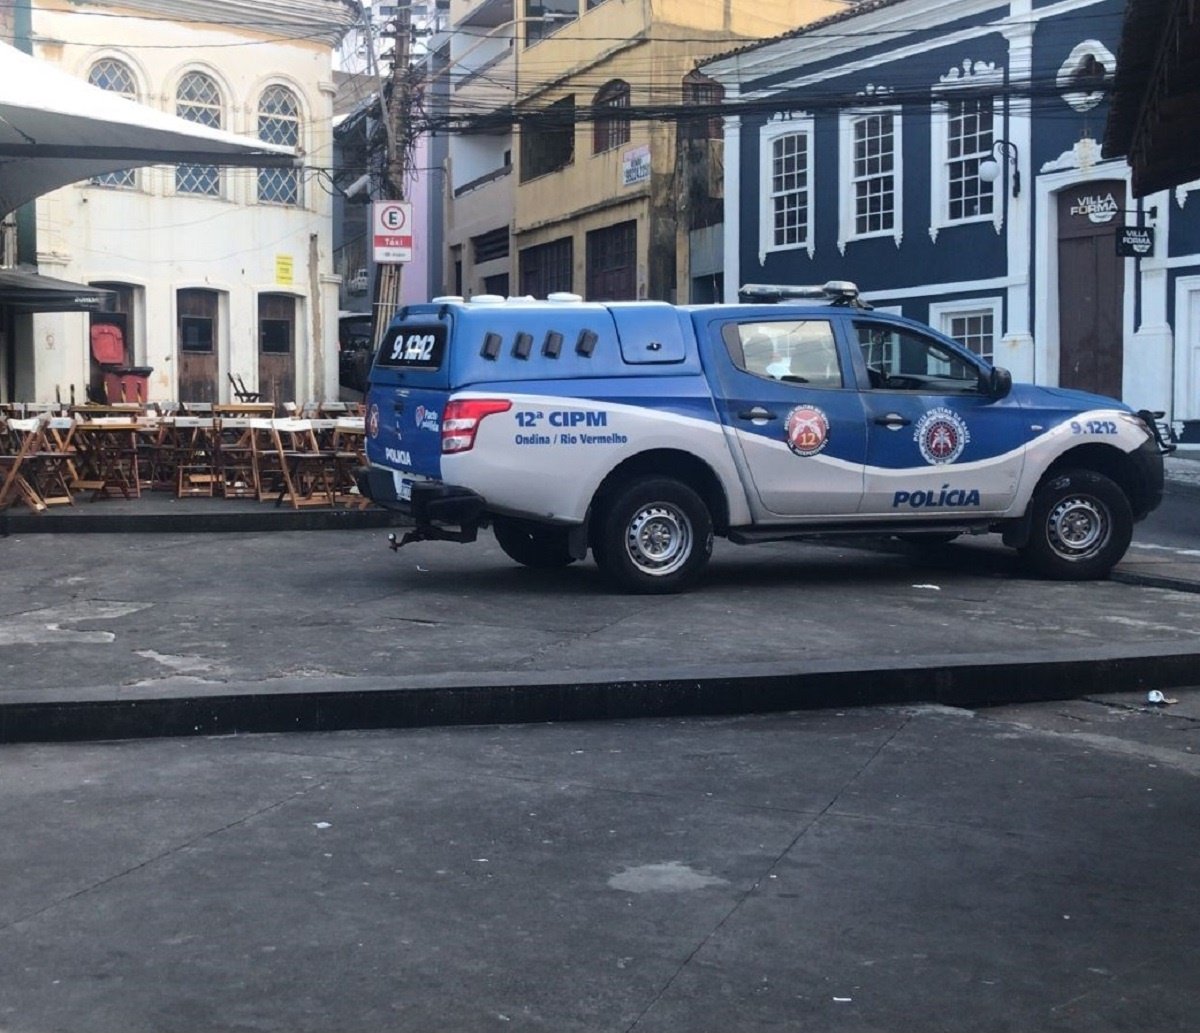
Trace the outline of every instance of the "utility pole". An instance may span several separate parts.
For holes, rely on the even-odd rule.
[[[404,200],[406,179],[409,169],[412,111],[412,96],[410,62],[411,24],[411,9],[409,0],[402,0],[397,7],[396,20],[390,25],[393,44],[390,92],[386,86],[380,92],[381,116],[385,126],[387,151],[385,158],[381,200]],[[376,263],[372,328],[374,341],[377,345],[400,303],[402,264]]]

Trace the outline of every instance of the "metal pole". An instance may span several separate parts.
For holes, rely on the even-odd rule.
[[[398,6],[396,19],[392,26],[394,40],[390,103],[383,105],[388,147],[382,192],[384,200],[403,200],[408,169],[411,114],[410,62],[411,10],[408,0],[404,0]],[[402,266],[398,264],[376,264],[373,315],[373,340],[377,346],[400,303]]]

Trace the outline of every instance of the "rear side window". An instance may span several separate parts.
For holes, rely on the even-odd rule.
[[[726,325],[723,329],[723,337],[732,362],[744,371],[760,377],[823,388],[837,388],[843,386],[842,370],[832,327],[828,320],[811,319],[807,320],[767,320]]]
[[[446,327],[440,324],[422,325],[408,324],[388,329],[376,358],[377,365],[389,368],[419,370],[437,370],[441,368],[445,352],[446,336]]]

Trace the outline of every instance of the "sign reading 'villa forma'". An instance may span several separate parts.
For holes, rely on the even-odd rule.
[[[1138,227],[1124,226],[1117,229],[1116,240],[1117,254],[1124,257],[1145,257],[1153,253],[1154,245],[1154,227]]]

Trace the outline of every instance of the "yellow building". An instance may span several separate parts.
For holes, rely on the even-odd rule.
[[[591,300],[648,298],[689,301],[688,270],[678,267],[677,225],[683,194],[675,166],[681,114],[689,104],[714,100],[713,86],[689,77],[698,59],[732,49],[744,41],[778,35],[844,8],[838,0],[551,0],[452,0],[450,45],[443,86],[449,109],[459,128],[450,138],[445,199],[447,260],[444,282],[454,294],[531,294],[540,298],[554,291],[571,291]]]

